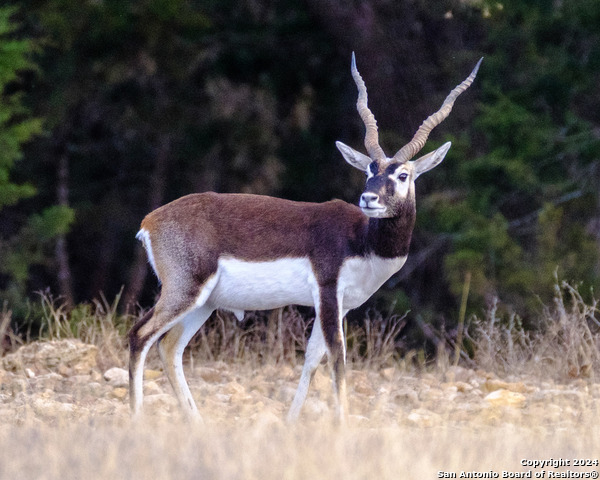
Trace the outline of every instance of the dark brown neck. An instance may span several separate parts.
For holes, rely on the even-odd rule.
[[[371,252],[383,258],[395,258],[408,255],[409,247],[416,217],[416,208],[414,202],[407,202],[401,206],[398,216],[390,218],[370,218],[368,226],[368,247]]]

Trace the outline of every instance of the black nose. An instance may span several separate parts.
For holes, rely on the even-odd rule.
[[[361,195],[361,200],[368,205],[371,202],[375,202],[379,199],[379,195],[370,192],[366,192]]]

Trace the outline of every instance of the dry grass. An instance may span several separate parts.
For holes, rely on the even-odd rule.
[[[118,307],[121,295],[117,295],[111,304],[104,296],[90,303],[82,303],[69,310],[64,302],[47,294],[40,295],[41,315],[40,327],[37,336],[42,339],[57,340],[68,338],[76,338],[85,343],[96,345],[99,349],[98,362],[101,366],[109,366],[122,365],[127,362],[126,339],[126,334],[135,319],[129,315],[122,315],[118,313]]]
[[[555,286],[555,297],[552,306],[544,306],[539,323],[539,330],[535,332],[525,331],[517,314],[510,314],[504,318],[498,316],[498,305],[496,301],[487,312],[484,319],[473,318],[470,327],[470,339],[474,346],[474,363],[477,367],[503,375],[530,375],[567,381],[573,378],[593,378],[600,369],[600,311],[596,300],[586,303],[577,289],[566,282]]]
[[[353,327],[348,334],[350,380],[358,380],[361,368],[377,391],[378,380],[382,388],[354,414],[346,428],[332,428],[331,416],[305,416],[299,424],[291,426],[282,422],[283,411],[254,404],[252,414],[223,414],[222,404],[206,400],[200,409],[207,423],[200,425],[183,424],[178,415],[152,416],[134,424],[129,420],[124,403],[118,413],[69,417],[48,422],[25,418],[21,423],[7,422],[0,430],[0,479],[51,479],[58,478],[115,479],[196,479],[200,478],[245,479],[305,479],[338,477],[352,479],[417,479],[440,478],[439,472],[498,472],[526,472],[532,468],[522,466],[521,460],[589,458],[596,461],[600,456],[600,385],[594,379],[600,365],[598,308],[595,300],[586,304],[575,288],[565,284],[558,286],[554,303],[543,310],[539,332],[524,332],[517,315],[500,316],[498,308],[492,307],[483,318],[471,318],[465,327],[465,338],[473,352],[470,366],[506,377],[528,379],[528,408],[510,406],[472,411],[464,396],[457,396],[455,402],[465,401],[464,406],[448,403],[451,397],[430,398],[427,408],[436,415],[431,423],[407,421],[411,407],[394,396],[406,389],[427,381],[446,389],[448,358],[415,370],[412,361],[402,361],[397,340],[402,334],[404,318],[384,319],[374,314],[362,325]],[[188,357],[197,365],[219,363],[232,378],[246,378],[256,371],[268,379],[270,369],[288,369],[295,382],[311,321],[303,318],[295,309],[288,308],[265,314],[250,314],[242,327],[228,314],[215,315],[194,340]],[[133,319],[117,315],[116,304],[101,300],[68,313],[56,302],[45,300],[46,323],[41,334],[54,338],[77,337],[101,347],[106,363],[127,364],[123,334]],[[532,469],[532,473],[561,471],[594,472],[600,467],[576,467]],[[394,375],[384,383],[378,371],[393,365]],[[267,393],[283,383],[276,381],[262,391]],[[558,393],[556,384],[562,382],[565,388]],[[544,396],[546,387],[554,392]]]
[[[118,424],[91,419],[73,424],[54,426],[25,425],[0,430],[0,479],[49,479],[205,479],[305,479],[328,478],[369,479],[421,479],[438,478],[438,472],[497,472],[501,476],[503,471],[523,472],[529,470],[521,465],[521,459],[578,458],[597,459],[600,451],[600,437],[596,420],[555,430],[530,424],[519,426],[449,425],[432,428],[416,428],[380,425],[376,428],[349,427],[339,431],[319,422],[289,427],[268,417],[259,417],[251,423],[208,424],[201,426],[191,426],[172,421],[162,421],[140,425]],[[570,468],[579,472],[590,472],[598,468]],[[546,468],[547,472],[567,470]]]

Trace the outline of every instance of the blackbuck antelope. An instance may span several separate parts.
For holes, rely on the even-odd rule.
[[[365,144],[367,156],[340,142],[335,143],[348,164],[366,172],[366,185],[358,206],[335,200],[319,204],[297,202],[258,195],[205,193],[188,195],[159,208],[145,217],[137,236],[143,243],[150,263],[162,285],[160,298],[154,308],[139,320],[129,333],[130,355],[130,401],[133,414],[141,412],[143,400],[143,368],[149,348],[156,342],[167,375],[184,412],[190,417],[198,418],[198,411],[184,376],[181,358],[185,347],[215,309],[231,311],[241,321],[245,310],[275,309],[291,304],[315,307],[316,315],[299,384],[288,415],[289,420],[296,419],[305,400],[313,374],[326,353],[330,362],[338,419],[342,422],[347,413],[343,319],[348,311],[361,305],[388,279],[403,266],[406,260],[416,215],[414,183],[418,176],[440,164],[451,146],[449,142],[416,160],[410,161],[423,147],[432,129],[448,116],[457,97],[471,85],[477,73],[481,59],[469,76],[448,95],[440,109],[424,121],[410,142],[388,159],[379,144],[376,120],[368,107],[366,86],[357,69],[353,53],[351,69],[358,91],[357,109],[366,127]]]

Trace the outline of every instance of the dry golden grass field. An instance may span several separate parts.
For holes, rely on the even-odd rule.
[[[568,299],[559,298],[544,314],[545,329],[537,335],[525,334],[510,318],[501,320],[493,310],[483,319],[472,319],[465,332],[478,347],[472,358],[453,366],[452,349],[441,349],[436,362],[419,364],[418,354],[396,358],[381,341],[388,329],[359,333],[364,355],[350,351],[348,370],[350,417],[347,426],[333,427],[333,398],[326,364],[319,368],[299,423],[288,426],[284,420],[300,374],[302,358],[292,353],[303,342],[298,333],[288,331],[293,310],[273,314],[262,331],[250,334],[220,317],[197,340],[186,356],[186,374],[205,423],[191,424],[184,422],[154,353],[149,360],[145,383],[145,417],[133,423],[129,418],[125,350],[114,314],[107,305],[91,306],[87,330],[74,332],[67,313],[49,307],[52,334],[44,341],[28,342],[0,358],[0,479],[289,479],[343,478],[356,479],[514,478],[595,478],[600,470],[600,391],[596,303],[585,304],[573,290]],[[258,349],[257,335],[264,339]]]

